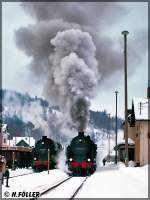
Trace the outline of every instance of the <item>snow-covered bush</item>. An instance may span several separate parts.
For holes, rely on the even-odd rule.
[[[135,167],[135,162],[131,160],[128,162],[128,167]]]

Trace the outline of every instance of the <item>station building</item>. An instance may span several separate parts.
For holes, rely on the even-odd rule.
[[[150,158],[150,154],[148,154],[148,148],[150,140],[150,129],[149,131],[150,125],[150,118],[148,112],[150,105],[149,99],[150,95],[149,94],[150,90],[148,88],[148,97],[146,98],[133,98],[132,103],[132,108],[128,110],[128,161],[133,160],[136,164],[138,166],[142,166],[149,163]],[[124,142],[117,145],[118,153],[118,160],[123,161],[124,161],[125,153],[125,141]],[[124,134],[124,138],[125,140],[125,135]]]
[[[35,139],[32,137],[13,137],[10,141],[9,139],[9,135],[10,135],[7,130],[7,124],[1,124],[0,127],[0,155],[5,157],[7,164],[9,167],[13,168],[15,162],[18,167],[29,167],[31,164],[31,157],[32,149],[35,145]]]

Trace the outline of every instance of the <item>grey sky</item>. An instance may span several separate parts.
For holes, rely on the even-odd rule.
[[[35,24],[35,19],[26,13],[24,11],[20,6],[19,3],[4,3],[3,1],[2,6],[2,71],[2,78],[3,88],[7,88],[12,89],[23,92],[28,92],[32,95],[42,95],[42,91],[43,81],[40,82],[32,76],[27,66],[31,58],[27,57],[22,51],[18,50],[14,41],[14,31],[29,24]],[[148,3],[132,3],[127,2],[121,4],[127,9],[128,13],[117,19],[114,26],[106,25],[104,30],[101,33],[101,34],[113,39],[118,45],[118,41],[123,43],[123,37],[121,34],[121,30],[127,29],[130,33],[128,37],[128,44],[136,36],[136,31],[148,30]],[[116,71],[116,73],[103,82],[98,88],[96,97],[92,102],[91,108],[95,110],[100,110],[107,109],[113,116],[115,113],[115,96],[114,91],[117,90],[119,91],[118,98],[118,108],[119,116],[123,117],[124,113],[124,77],[120,73]],[[129,95],[129,107],[131,104],[131,98],[139,96],[146,97],[147,84],[148,74],[148,54],[144,53],[141,57],[143,58],[140,63],[128,63],[129,73],[132,64],[137,65],[133,68],[135,69],[129,77],[128,81]],[[139,48],[135,42],[135,51]],[[135,53],[133,48],[132,52],[129,50],[130,53],[134,53]],[[147,39],[145,37],[144,43]]]

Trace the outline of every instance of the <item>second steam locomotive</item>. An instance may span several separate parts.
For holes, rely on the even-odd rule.
[[[48,136],[43,136],[42,139],[38,140],[35,145],[35,148],[33,150],[33,161],[32,166],[35,171],[41,171],[45,170],[49,168],[52,169],[56,168],[57,160],[58,153],[62,150],[62,146],[58,143],[54,142],[52,139],[48,138],[46,137]]]
[[[91,175],[96,169],[96,162],[97,146],[90,138],[90,136],[84,136],[84,132],[79,132],[78,136],[72,139],[71,143],[70,144],[67,148],[66,154],[67,156],[67,160],[68,168],[71,173],[71,175],[76,176],[84,176]]]

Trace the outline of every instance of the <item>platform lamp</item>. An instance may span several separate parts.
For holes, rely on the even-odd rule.
[[[12,155],[12,170],[15,170],[14,159],[15,161],[15,152],[13,150]]]

